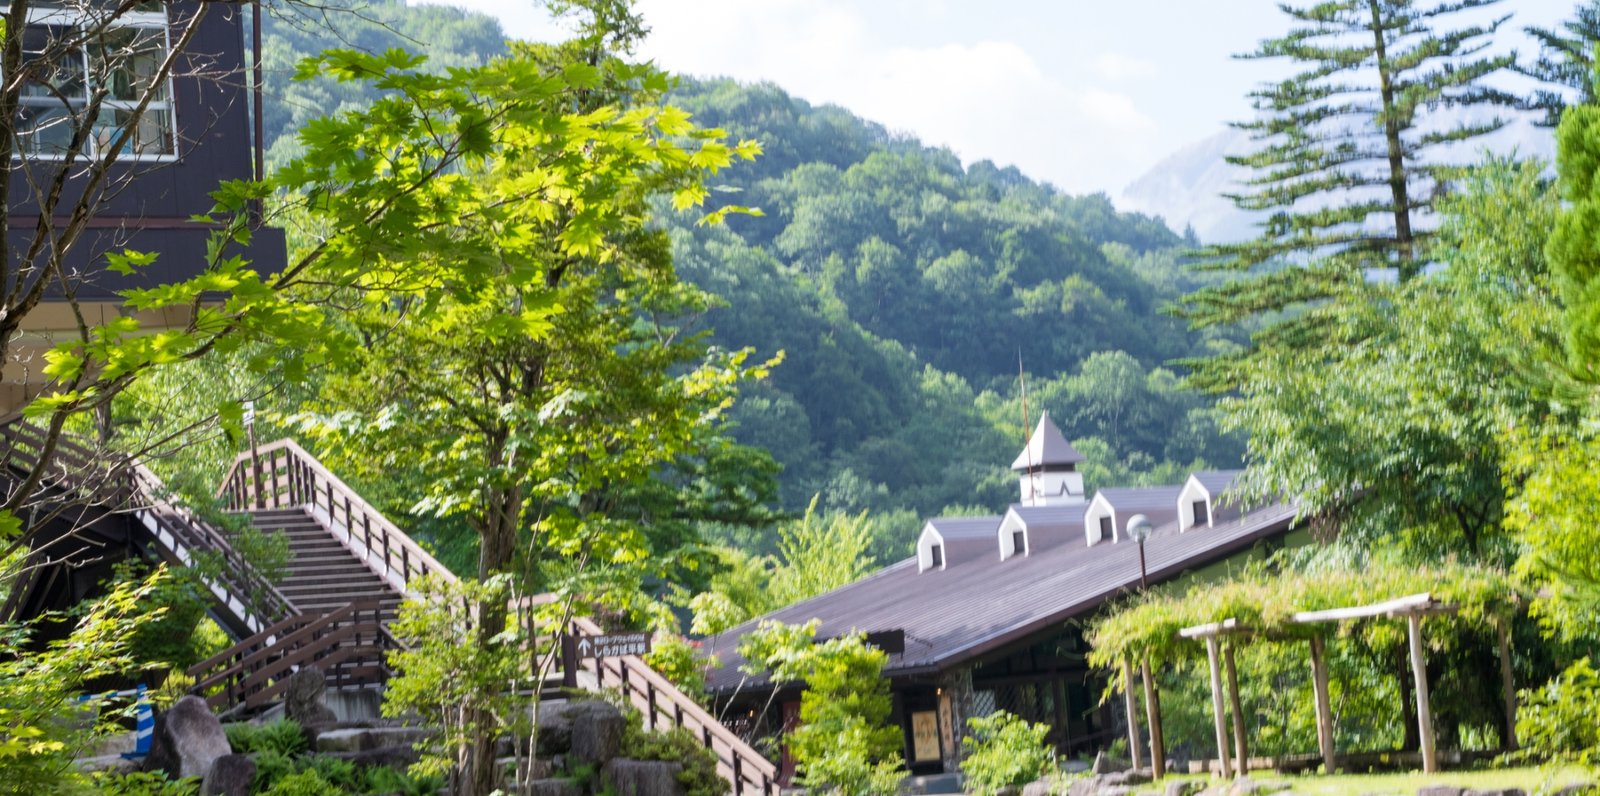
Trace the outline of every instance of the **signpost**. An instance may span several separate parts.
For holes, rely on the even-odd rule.
[[[577,687],[576,675],[580,658],[598,659],[627,656],[644,656],[653,649],[653,633],[643,632],[597,635],[581,635],[574,630],[562,636],[562,650],[563,680],[566,687]]]

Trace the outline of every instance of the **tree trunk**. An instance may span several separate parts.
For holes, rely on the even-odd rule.
[[[1368,0],[1380,84],[1381,108],[1386,145],[1395,230],[1395,240],[1399,256],[1397,268],[1399,280],[1403,282],[1416,275],[1418,269],[1415,259],[1403,149],[1399,123],[1394,115],[1396,103],[1393,82],[1392,67],[1387,56],[1382,13],[1379,0]]]

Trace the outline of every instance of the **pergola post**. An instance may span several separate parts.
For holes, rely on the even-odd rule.
[[[1434,773],[1438,770],[1425,659],[1421,632],[1422,614],[1417,611],[1407,612],[1409,647],[1417,704],[1419,734],[1422,750],[1424,773]]]
[[[1133,668],[1129,657],[1123,657],[1122,664],[1124,687],[1125,709],[1128,727],[1129,746],[1132,765],[1135,769],[1142,768],[1142,753],[1139,728],[1137,702],[1134,694],[1135,682]]]
[[[1159,702],[1148,658],[1142,662],[1142,673],[1152,761],[1152,775],[1156,780],[1165,776],[1165,753]]]
[[[1224,649],[1224,658],[1234,737],[1235,758],[1239,775],[1247,775],[1249,768],[1249,753],[1246,729],[1239,692],[1237,672],[1235,662],[1235,643],[1230,641]]]
[[[1225,711],[1222,693],[1222,679],[1219,663],[1218,638],[1213,634],[1205,637],[1209,664],[1215,733],[1221,776],[1226,779],[1233,777],[1229,759],[1229,745],[1224,712]]]
[[[1324,641],[1320,635],[1313,635],[1310,640],[1311,656],[1319,748],[1323,760],[1325,773],[1332,775],[1336,769],[1333,727],[1328,672],[1325,658]]]
[[[1520,747],[1516,733],[1516,724],[1517,702],[1510,651],[1510,640],[1507,620],[1498,617],[1494,622],[1497,635],[1499,664],[1504,704],[1504,722],[1503,751],[1515,751]]]

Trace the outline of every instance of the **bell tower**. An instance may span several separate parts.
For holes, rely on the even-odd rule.
[[[1011,469],[1019,473],[1020,489],[1020,503],[1025,506],[1045,506],[1078,505],[1085,503],[1083,477],[1078,467],[1086,458],[1071,446],[1046,412],[1041,415],[1039,423],[1027,445],[1012,464]]]

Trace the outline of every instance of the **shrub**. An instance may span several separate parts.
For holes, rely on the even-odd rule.
[[[281,719],[270,723],[261,725],[239,723],[226,725],[225,730],[230,746],[235,753],[260,753],[273,752],[289,758],[306,750],[307,740],[301,727],[291,719]]]
[[[685,796],[726,796],[730,788],[729,783],[717,774],[717,756],[694,737],[691,732],[682,728],[661,732],[644,732],[637,721],[630,723],[622,746],[636,759],[682,763],[683,768],[676,779],[684,788]]]
[[[324,780],[315,769],[307,769],[298,773],[282,778],[268,790],[264,791],[264,796],[345,796],[346,792]]]
[[[1539,689],[1521,691],[1516,733],[1526,753],[1539,758],[1571,760],[1584,764],[1600,761],[1600,726],[1594,718],[1600,715],[1600,676],[1587,657],[1571,665],[1560,675]]]
[[[339,788],[342,792],[351,793],[358,792],[365,781],[353,762],[335,757],[320,755],[301,759],[300,769],[316,772],[322,780]]]
[[[1053,768],[1054,752],[1045,740],[1049,727],[1044,724],[1032,724],[1006,711],[998,711],[986,717],[975,717],[968,720],[970,735],[962,740],[966,755],[961,764],[968,792],[980,796],[991,796],[1007,786],[1022,786],[1044,776]]]
[[[295,761],[289,756],[276,751],[255,752],[256,773],[252,780],[252,793],[266,793],[281,780],[293,775],[296,770]]]
[[[413,776],[399,770],[382,766],[375,766],[362,770],[361,793],[407,796],[434,796],[444,785],[443,778],[435,776]]]
[[[94,791],[105,796],[195,796],[199,793],[200,783],[195,777],[171,781],[164,772],[136,772],[117,774],[99,772],[92,776],[91,781]]]

